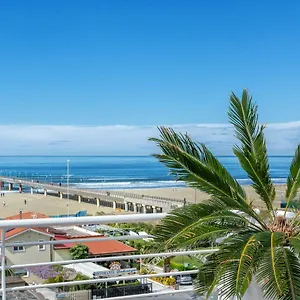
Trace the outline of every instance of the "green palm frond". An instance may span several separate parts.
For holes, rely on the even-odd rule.
[[[300,283],[300,281],[293,277],[291,269],[298,267],[293,258],[293,254],[289,252],[283,253],[287,249],[283,246],[284,234],[280,233],[262,232],[256,232],[249,229],[229,237],[225,242],[220,245],[219,250],[208,257],[206,264],[200,269],[196,286],[198,292],[210,294],[217,287],[223,299],[230,299],[230,297],[237,296],[241,300],[253,280],[258,280],[267,299],[294,299],[285,297],[291,293],[290,288],[291,285],[295,286],[293,293],[299,295],[297,289]],[[292,276],[293,283],[289,283]]]
[[[234,192],[236,192],[241,198],[242,199],[246,199],[246,195],[245,191],[237,181],[237,180],[233,178],[227,170],[219,161],[207,148],[204,144],[199,144],[201,145],[202,155],[202,159],[205,164],[210,168],[216,172],[218,172],[218,175],[222,178],[227,182],[228,182],[230,186],[234,188]],[[240,207],[242,207],[242,211],[253,218],[259,223],[263,226],[263,222],[262,220],[252,208],[247,201],[241,201],[240,203]],[[231,203],[230,199],[224,199],[227,200],[226,203],[230,208]]]
[[[287,248],[288,247],[284,247],[282,250],[282,259],[285,265],[286,271],[286,279],[288,287],[286,289],[286,294],[281,297],[280,300],[295,300],[300,299],[300,280],[299,282],[300,274],[300,267],[299,258],[292,250]]]
[[[217,271],[219,266],[219,262],[218,261],[213,259],[211,254],[209,257],[206,257],[206,261],[204,265],[199,268],[199,271],[197,276],[197,280],[195,284],[195,289],[200,295],[205,294],[207,294],[207,299],[212,292],[213,292],[217,285],[219,279],[217,275]]]
[[[256,277],[261,286],[264,293],[267,298],[274,299],[280,299],[287,294],[289,289],[287,271],[286,264],[283,258],[284,245],[285,237],[284,233],[280,232],[269,232],[269,246],[268,250],[261,261]]]
[[[168,216],[163,219],[161,223],[157,226],[155,234],[156,238],[160,241],[165,248],[176,248],[180,245],[185,247],[197,245],[197,242],[207,239],[215,239],[226,236],[233,231],[237,232],[246,228],[252,228],[258,231],[262,231],[261,227],[250,222],[249,219],[228,209],[224,204],[224,203],[214,199],[199,204],[195,204],[182,207],[172,211]]]
[[[232,192],[233,194],[237,194],[240,198],[241,199],[246,199],[246,195],[245,191],[237,181],[237,180],[233,178],[227,170],[212,153],[204,144],[200,144],[200,150],[202,155],[201,158],[203,162],[208,167],[215,172],[217,172],[219,176],[225,180],[233,190]]]
[[[299,255],[300,253],[300,236],[298,235],[296,236],[294,236],[290,237],[289,242],[294,249]]]
[[[152,138],[149,140],[156,142],[162,151],[162,154],[154,154],[156,158],[170,169],[170,173],[174,175],[176,179],[184,181],[190,186],[201,190],[223,201],[234,209],[238,209],[252,215],[256,218],[258,217],[246,200],[246,196],[244,190],[239,184],[204,145],[200,145],[192,141],[188,135],[178,134],[172,129],[163,127],[159,127],[160,139]]]
[[[285,214],[281,216],[277,216],[273,206],[273,202],[275,198],[275,188],[269,174],[269,165],[265,140],[263,132],[265,127],[258,124],[257,106],[253,104],[251,98],[244,89],[241,101],[233,93],[230,98],[229,120],[235,128],[235,135],[241,143],[233,148],[241,166],[246,172],[251,180],[254,189],[266,206],[269,217],[265,220],[259,216],[248,202],[244,189],[229,173],[213,154],[203,144],[194,142],[187,134],[175,133],[173,129],[163,127],[159,128],[160,138],[150,138],[159,146],[161,153],[153,155],[167,167],[175,178],[183,181],[188,185],[207,193],[211,198],[196,205],[188,205],[177,209],[169,213],[157,227],[155,234],[157,248],[165,251],[177,249],[199,249],[204,244],[217,245],[212,254],[208,255],[199,270],[196,285],[197,292],[209,296],[216,287],[222,299],[226,300],[233,296],[242,299],[249,287],[258,283],[267,300],[293,300],[300,299],[300,212],[291,220],[287,219]],[[300,144],[290,165],[290,172],[287,182],[286,196],[288,204],[296,196],[300,186]]]
[[[287,210],[288,206],[289,202],[295,198],[300,187],[300,145],[298,145],[290,166],[290,172],[287,180],[286,197],[287,204],[286,208]]]
[[[253,264],[253,260],[256,262],[257,257],[253,256],[252,264],[247,263],[250,259],[246,260],[246,247],[248,253],[251,254],[255,251],[249,249],[257,248],[248,240],[252,241],[254,235],[259,232],[247,228],[236,234],[231,236],[227,239],[219,246],[219,250],[215,253],[211,254],[207,259],[207,262],[199,271],[197,279],[196,288],[199,293],[207,293],[207,297],[216,287],[218,287],[223,298],[221,299],[228,299],[235,295],[240,296],[241,292],[246,290],[251,281],[253,268],[259,264]],[[206,274],[210,274],[213,279],[210,283],[207,279]],[[240,263],[241,259],[243,264],[241,267]],[[215,269],[210,270],[211,267]]]
[[[236,292],[234,292],[238,295],[243,295],[246,291],[248,287],[251,282],[253,274],[251,269],[255,255],[256,255],[257,249],[259,246],[255,238],[255,233],[247,242],[242,251],[240,257],[238,264],[238,267],[236,275]]]
[[[230,99],[229,119],[231,123],[235,128],[235,135],[241,143],[241,146],[234,146],[234,153],[239,160],[242,167],[247,173],[249,177],[253,182],[252,186],[265,204],[269,212],[273,213],[273,207],[272,203],[275,197],[275,188],[272,182],[269,172],[269,167],[266,144],[263,132],[264,126],[259,125],[258,122],[257,106],[252,103],[252,99],[248,94],[247,90],[244,89],[241,100],[233,93],[231,94]]]

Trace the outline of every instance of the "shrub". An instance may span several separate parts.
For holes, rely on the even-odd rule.
[[[164,285],[173,286],[176,284],[176,279],[173,277],[153,277],[152,280],[153,280],[160,283]]]
[[[141,275],[150,274],[155,274],[154,270],[149,270],[148,268],[143,267],[139,270],[139,274]]]
[[[76,260],[77,259],[84,259],[88,258],[89,254],[89,248],[85,245],[81,244],[77,244],[70,249],[70,253],[72,257],[72,259]]]
[[[122,283],[109,285],[111,286],[109,287],[114,287],[127,286],[134,285],[138,285],[141,283],[137,280],[135,281]]]
[[[54,278],[49,278],[44,282],[45,284],[56,283],[64,282],[64,280],[61,274],[58,275]]]
[[[86,290],[90,288],[90,284],[81,284],[79,285],[75,285],[70,287],[69,290],[69,291],[73,291]],[[77,273],[77,274],[73,281],[78,281],[91,279],[89,277],[81,273]]]
[[[132,268],[137,268],[135,269],[140,270],[140,263],[134,262],[132,262],[131,265]]]
[[[60,272],[62,272],[64,268],[63,267],[62,265],[53,265],[52,267],[55,271]]]

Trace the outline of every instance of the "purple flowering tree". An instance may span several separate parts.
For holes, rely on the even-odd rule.
[[[28,271],[32,273],[38,277],[44,279],[54,278],[58,276],[61,272],[52,266],[35,266],[37,267],[32,267],[28,268]]]

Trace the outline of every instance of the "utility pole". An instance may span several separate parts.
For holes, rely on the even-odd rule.
[[[70,214],[69,201],[69,162],[71,161],[67,160],[67,203],[68,211],[67,209],[68,214],[68,218]]]

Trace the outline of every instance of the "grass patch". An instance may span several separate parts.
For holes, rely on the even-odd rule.
[[[172,258],[172,262],[180,264],[188,263],[189,264],[192,266],[194,266],[194,265],[198,267],[202,266],[202,262],[193,257],[185,256],[179,256]]]
[[[179,265],[183,266],[186,262],[187,263],[191,266],[201,267],[202,266],[202,262],[193,257],[185,256],[178,256],[171,259],[171,267],[174,268],[178,268],[178,264]],[[164,261],[163,260],[158,263],[158,266],[163,267],[164,263]]]

